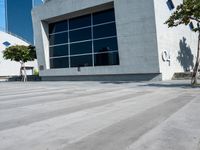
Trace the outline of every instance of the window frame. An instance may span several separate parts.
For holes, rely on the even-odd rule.
[[[77,27],[77,28],[70,29],[70,20],[77,19],[75,18],[79,18],[83,17],[81,16],[73,18],[68,18],[70,19],[60,21],[60,22],[65,21],[67,22],[67,30],[63,31],[56,32],[52,33],[49,34],[49,39],[50,41],[50,36],[54,36],[52,35],[67,33],[67,37],[68,39],[67,43],[55,44],[49,44],[49,51],[50,53],[50,48],[56,47],[57,46],[68,45],[68,55],[62,56],[51,57],[49,53],[49,59],[51,63],[51,59],[56,59],[66,57],[68,58],[68,67],[65,68],[75,68],[78,66],[74,67],[71,61],[71,57],[76,57],[88,55],[92,55],[92,65],[90,66],[79,66],[82,67],[96,67],[101,66],[101,65],[95,65],[95,56],[98,54],[102,54],[107,53],[109,56],[111,52],[112,53],[117,53],[118,57],[118,61],[119,63],[115,64],[108,65],[104,65],[102,64],[102,66],[108,66],[120,65],[120,64],[119,53],[118,48],[119,50],[118,43],[116,21],[115,16],[115,12],[113,12],[114,14],[114,18],[109,21],[97,24],[94,24],[94,14],[101,13],[101,12],[103,13],[107,11],[114,11],[114,8],[110,8],[112,9],[109,9],[101,11],[88,14],[82,16],[89,16],[90,16],[91,20],[90,26]],[[95,51],[94,46],[95,41],[99,40],[103,40],[110,39],[112,38],[116,38],[117,40],[116,45],[117,49],[103,52],[99,52]],[[114,25],[115,34],[111,36],[108,36],[97,38],[94,37],[94,30],[96,26],[97,28],[102,26],[111,25],[111,24],[115,24]],[[79,44],[83,42],[91,42],[92,46],[92,50],[90,50],[92,52],[88,53],[72,54],[71,49],[71,45],[75,44]],[[74,31],[83,30],[85,29],[90,29],[91,33],[91,39],[82,40],[78,41],[71,41],[70,37],[70,33]],[[50,69],[60,69],[58,68],[52,68],[50,62]],[[52,24],[56,24],[56,21],[55,23]],[[89,51],[88,50],[84,50],[87,51]]]

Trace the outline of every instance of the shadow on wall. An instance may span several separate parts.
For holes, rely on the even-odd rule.
[[[186,43],[186,39],[184,36],[183,39],[179,41],[180,51],[178,52],[178,56],[177,58],[182,67],[183,67],[184,71],[190,71],[194,66],[194,57],[191,50],[190,46]]]

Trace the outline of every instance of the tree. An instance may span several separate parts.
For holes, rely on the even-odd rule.
[[[30,46],[18,45],[14,45],[16,46],[11,46],[7,48],[3,51],[3,55],[4,59],[5,59],[18,62],[21,64],[20,73],[21,77],[22,75],[22,80],[25,82],[27,79],[25,64],[26,62],[30,61],[34,61],[36,58],[36,51],[34,46],[28,45]],[[23,75],[22,70],[24,70],[24,74]]]
[[[165,23],[166,24],[167,24],[169,28],[174,27],[181,25],[187,25],[191,23],[196,23],[197,25],[193,29],[194,32],[198,32],[198,41],[197,52],[197,56],[195,65],[193,69],[192,78],[191,82],[193,86],[194,85],[197,84],[198,73],[200,61],[200,25],[200,0],[183,0],[183,3],[177,6],[176,10],[175,11],[169,18]]]

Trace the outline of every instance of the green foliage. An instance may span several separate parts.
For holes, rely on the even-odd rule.
[[[194,21],[196,21],[198,24],[200,21],[200,0],[183,0],[183,3],[177,6],[176,10],[165,23],[166,24],[168,24],[168,27],[174,27],[182,24],[187,25],[191,22]],[[198,26],[193,29],[195,32],[200,30]]]
[[[34,71],[33,75],[38,76],[39,76],[39,72],[38,69],[34,69]]]
[[[10,59],[12,61],[21,62],[19,63],[24,63],[28,61],[32,61],[36,59],[36,52],[35,47],[30,45],[31,46],[18,45],[14,45],[16,46],[12,46],[7,48],[3,51],[3,55],[4,59]]]

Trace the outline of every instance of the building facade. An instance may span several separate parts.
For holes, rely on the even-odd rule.
[[[14,33],[14,34],[19,36],[28,41],[28,42],[33,44],[34,43],[33,36],[33,32],[32,21],[31,12],[32,8],[41,4],[42,4],[42,0],[17,0],[19,1],[13,0],[0,0],[0,16],[1,18],[0,27],[3,28],[8,32]]]
[[[0,28],[5,28],[5,1],[4,0],[0,0],[0,19],[1,17],[0,22]]]
[[[180,0],[139,0],[88,0],[48,0],[45,4],[32,10],[33,23],[35,38],[35,42],[37,50],[37,56],[40,70],[40,74],[44,80],[164,80],[171,79],[175,72],[181,72],[190,70],[194,64],[196,45],[196,35],[190,31],[189,27],[182,27],[175,29],[168,29],[164,23],[173,11],[174,7],[182,1]],[[187,54],[191,54],[189,59]]]

